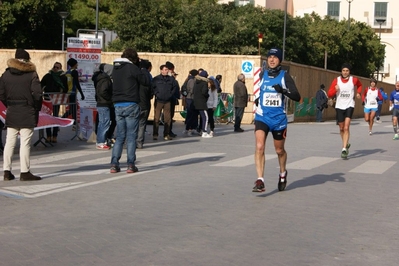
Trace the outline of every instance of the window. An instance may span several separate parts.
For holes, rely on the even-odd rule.
[[[327,2],[328,6],[327,7],[327,15],[337,20],[339,20],[340,10],[340,3],[338,2]]]
[[[243,6],[249,4],[255,5],[254,4],[254,0],[235,0],[235,5],[238,6]]]
[[[381,25],[386,25],[387,21],[387,2],[377,2],[375,3],[374,12],[374,25],[378,26],[381,24],[375,20],[377,20],[377,19],[381,21],[385,20],[383,24],[382,22]]]

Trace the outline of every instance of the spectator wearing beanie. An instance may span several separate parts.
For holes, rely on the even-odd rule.
[[[179,104],[180,94],[180,87],[176,79],[177,73],[174,72],[175,68],[174,64],[169,61],[168,60],[165,64],[166,66],[169,70],[168,75],[172,77],[173,77],[174,83],[175,83],[174,86],[175,90],[171,99],[170,103],[171,124],[170,122],[169,136],[173,138],[177,136],[172,130],[174,121],[173,119],[175,114],[175,106]]]
[[[185,94],[185,104],[186,110],[185,127],[185,131],[183,131],[183,134],[186,134],[190,136],[194,133],[198,125],[198,111],[195,109],[194,104],[194,91],[195,77],[199,74],[198,70],[194,69],[193,69],[189,71],[189,74],[185,82],[182,87],[182,94],[184,95]],[[183,93],[184,89],[185,93]]]
[[[208,75],[207,71],[203,70],[195,77],[194,92],[194,103],[195,109],[199,112],[201,119],[201,125],[202,137],[205,138],[211,138],[212,136],[207,133],[207,128],[209,121],[209,119],[207,111],[208,107],[207,106],[207,101],[209,97],[208,90],[208,78],[207,80]]]
[[[42,90],[38,75],[36,71],[36,66],[30,62],[30,54],[23,49],[16,49],[15,58],[9,59],[7,62],[8,67],[0,79],[0,99],[7,108],[7,114],[5,122],[7,129],[7,134],[3,157],[4,181],[16,179],[11,172],[14,149],[19,136],[20,140],[20,181],[29,181],[40,180],[41,177],[33,175],[30,171],[30,158],[31,140],[33,135],[34,129],[37,125],[42,103]]]
[[[77,110],[77,103],[76,90],[78,90],[81,96],[81,98],[82,102],[85,98],[85,97],[81,88],[79,80],[79,74],[77,70],[78,64],[77,60],[73,59],[75,58],[70,58],[67,62],[69,69],[66,74],[70,73],[72,77],[72,82],[73,86],[69,96],[69,103],[71,103],[69,110],[63,115],[64,118],[70,116],[68,115],[72,115],[73,120],[74,118],[74,123],[73,130],[76,130]]]

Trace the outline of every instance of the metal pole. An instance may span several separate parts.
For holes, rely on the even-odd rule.
[[[99,0],[96,0],[96,18],[95,33],[95,37],[97,40],[98,36],[98,31],[99,15]]]
[[[381,28],[382,24],[383,23],[379,22],[380,27],[379,30],[379,40],[381,44]],[[377,69],[377,81],[379,81],[379,71],[380,67],[378,64]]]
[[[324,69],[327,69],[327,57],[328,55],[327,50],[325,50],[324,55]]]
[[[282,61],[286,60],[285,59],[285,48],[286,36],[286,32],[287,16],[287,6],[288,0],[285,0],[285,6],[284,23],[283,36],[283,40],[282,57]]]
[[[64,41],[65,37],[64,39],[65,35],[65,20],[66,19],[62,18],[62,23],[63,21],[62,26],[62,51],[64,51]]]
[[[64,51],[64,47],[65,27],[65,20],[69,14],[69,12],[65,11],[61,11],[57,13],[59,14],[58,15],[62,18],[62,51]]]
[[[349,0],[348,3],[349,3],[348,14],[348,31],[350,28],[350,14],[351,2],[354,0]]]

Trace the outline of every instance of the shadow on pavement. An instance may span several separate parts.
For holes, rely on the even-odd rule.
[[[305,179],[298,180],[288,184],[288,185],[285,190],[285,191],[299,188],[323,184],[327,182],[344,182],[346,181],[344,177],[343,178],[344,173],[335,173],[330,175],[324,174],[319,174],[304,178]],[[269,193],[258,195],[258,197],[267,197],[280,192],[276,189]]]

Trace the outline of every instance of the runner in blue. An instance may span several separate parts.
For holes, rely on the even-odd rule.
[[[389,110],[393,110],[392,117],[393,129],[395,134],[393,138],[393,140],[397,140],[399,139],[398,130],[399,110],[399,82],[398,80],[395,84],[395,90],[391,92],[390,97],[390,106]]]
[[[253,192],[261,192],[265,191],[264,179],[265,157],[265,145],[268,132],[272,133],[274,140],[274,147],[277,154],[280,170],[278,185],[278,190],[283,192],[287,183],[287,172],[286,168],[287,154],[284,147],[287,129],[286,103],[287,97],[295,101],[299,101],[301,97],[298,91],[294,81],[290,75],[281,68],[282,52],[279,48],[271,48],[267,55],[267,60],[268,68],[261,72],[260,76],[261,80],[259,93],[255,97],[256,110],[255,119],[255,137],[256,141],[255,162],[258,178],[255,182]]]

